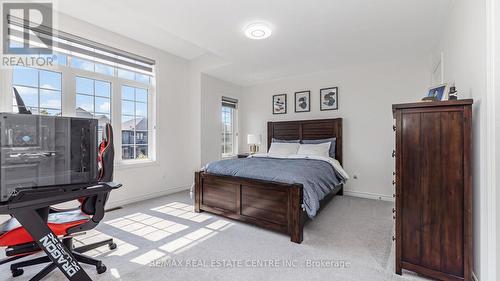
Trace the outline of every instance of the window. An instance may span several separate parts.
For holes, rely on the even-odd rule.
[[[150,123],[150,109],[154,108],[155,94],[155,64],[154,60],[61,31],[55,30],[53,41],[53,54],[33,55],[33,57],[53,58],[53,65],[30,67],[20,67],[6,70],[8,83],[0,83],[0,109],[17,111],[17,103],[11,96],[12,90],[11,86],[15,86],[28,108],[35,114],[65,115],[99,119],[100,130],[107,121],[113,124],[116,135],[122,134],[122,138],[114,138],[118,147],[123,145],[123,149],[116,150],[116,159],[154,159],[154,124]],[[17,46],[24,42],[24,31],[30,32],[30,26],[25,21],[9,19],[7,27],[10,31],[17,30],[8,37],[8,45]],[[112,114],[115,108],[122,108],[122,114]]]
[[[53,62],[53,64],[61,65],[62,66],[66,66],[67,64],[67,56],[62,54],[56,53],[52,54],[46,55],[39,55],[39,57],[44,57],[42,58],[48,59],[50,58]]]
[[[109,82],[92,79],[81,77],[76,77],[76,116],[81,117],[98,119],[99,132],[100,134],[105,124],[111,122],[111,83]]]
[[[148,92],[146,89],[127,86],[122,86],[122,159],[144,159],[148,158],[148,124],[147,120],[148,116]]]
[[[91,60],[88,60],[77,57],[73,57],[71,61],[71,67],[88,71],[102,74],[110,76],[113,76],[115,68],[111,66],[104,64],[98,63]]]
[[[118,69],[117,75],[118,77],[130,80],[139,81],[137,82],[148,84],[150,83],[150,76],[143,74],[127,70],[122,69]]]
[[[88,71],[94,72],[94,66],[95,66],[93,62],[76,57],[73,57],[71,61],[71,67]]]
[[[23,67],[15,67],[12,72],[12,85],[16,88],[28,109],[32,111],[33,114],[52,115],[56,116],[62,114],[61,73],[45,70]],[[16,100],[13,95],[13,112],[18,112]]]
[[[223,158],[227,157],[231,157],[237,154],[236,143],[235,117],[235,113],[237,106],[237,100],[225,97],[222,97],[222,104],[221,114],[222,122],[222,156]]]

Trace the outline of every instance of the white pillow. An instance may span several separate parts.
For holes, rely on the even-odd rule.
[[[313,144],[301,144],[298,150],[297,154],[299,155],[312,156],[329,157],[329,153],[331,142],[325,142],[327,143]]]
[[[271,143],[271,146],[268,153],[268,156],[272,157],[285,158],[291,155],[297,154],[299,147],[300,143],[279,143],[273,142],[275,143]]]

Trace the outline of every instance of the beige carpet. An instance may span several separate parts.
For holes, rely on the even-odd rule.
[[[108,269],[106,273],[98,275],[92,266],[83,266],[93,280],[264,280],[424,280],[408,271],[402,277],[394,274],[394,247],[391,239],[393,232],[392,203],[337,195],[314,219],[306,224],[303,244],[291,243],[287,236],[205,213],[195,214],[187,191],[168,196],[125,206],[121,209],[108,213],[104,221],[96,230],[76,238],[85,243],[101,240],[110,236],[116,238],[118,249],[110,252],[106,247],[87,253],[103,260]],[[12,279],[8,265],[2,265],[0,272],[0,280],[29,280],[41,267],[27,268],[23,276]],[[66,280],[60,272],[53,272],[45,280]]]

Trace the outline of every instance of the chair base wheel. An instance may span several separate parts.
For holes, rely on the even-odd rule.
[[[10,270],[12,271],[12,275],[13,277],[17,277],[23,275],[24,271],[23,269],[12,269],[14,270]]]
[[[102,274],[102,273],[106,272],[107,269],[105,265],[102,264],[96,267],[97,271],[98,274]]]
[[[109,249],[111,250],[115,250],[117,248],[117,244],[116,243],[113,243],[109,244]]]

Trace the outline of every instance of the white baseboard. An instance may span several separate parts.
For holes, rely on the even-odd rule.
[[[187,191],[190,190],[190,187],[185,186],[183,187],[171,188],[160,192],[156,192],[147,194],[141,196],[129,198],[122,200],[115,201],[111,201],[106,204],[109,209],[125,205],[142,201],[164,196],[183,191]],[[372,193],[355,191],[348,191],[344,190],[344,195],[362,198],[385,201],[394,202],[394,198],[390,196]]]
[[[394,198],[391,196],[384,195],[372,193],[355,191],[350,191],[344,190],[344,195],[362,198],[378,200],[393,202],[394,202]]]
[[[136,197],[129,198],[122,200],[115,201],[111,201],[107,204],[106,208],[109,209],[122,206],[129,204],[138,202],[155,198],[168,195],[179,192],[184,191],[189,191],[191,187],[189,187],[183,186],[185,187],[180,187],[172,188],[164,190],[165,191],[151,193]]]
[[[472,279],[475,281],[479,281],[479,279],[473,271],[472,273]]]

